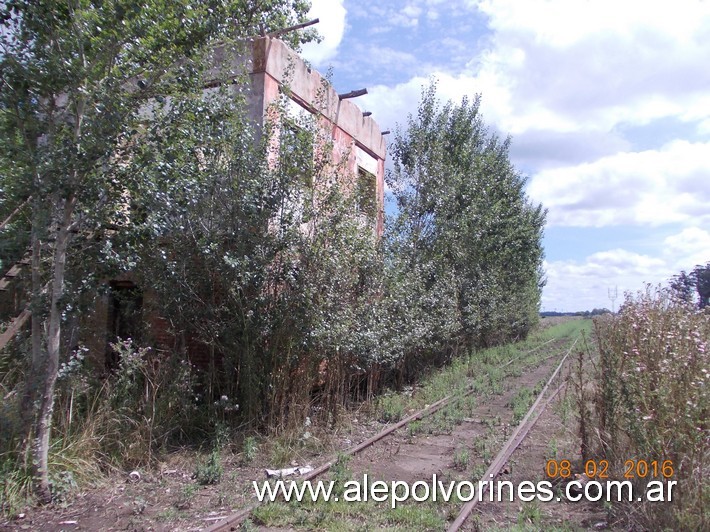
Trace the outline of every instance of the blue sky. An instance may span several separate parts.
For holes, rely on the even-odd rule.
[[[608,290],[618,287],[619,301],[623,292],[641,290],[646,283],[661,283],[677,272],[710,261],[710,4],[708,0],[663,2],[588,0],[314,0],[311,14],[322,19],[318,27],[324,42],[306,45],[302,54],[323,73],[332,68],[332,81],[339,93],[367,86],[369,94],[356,102],[373,115],[383,129],[393,129],[417,109],[422,86],[435,76],[441,97],[458,101],[465,95],[482,94],[482,114],[491,127],[512,138],[511,159],[529,179],[527,191],[531,199],[549,209],[545,238],[547,283],[542,300],[542,310],[579,310],[611,306]]]

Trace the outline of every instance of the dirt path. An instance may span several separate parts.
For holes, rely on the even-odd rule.
[[[547,529],[559,528],[565,530],[590,529],[597,530],[610,528],[606,515],[597,504],[581,502],[554,501],[543,503],[504,502],[482,502],[477,508],[476,514],[468,521],[466,529],[473,530],[477,526],[483,529],[497,528],[508,529],[518,526]],[[506,468],[508,473],[501,477],[516,484],[524,480],[535,482],[545,480],[550,481],[545,472],[545,465],[548,459],[560,461],[564,459],[575,460],[578,456],[578,439],[567,418],[571,413],[565,405],[566,398],[562,393],[543,413],[527,437],[510,459]]]
[[[556,364],[555,359],[549,359],[545,363],[518,377],[510,380],[504,393],[486,401],[481,400],[468,414],[461,424],[456,425],[450,434],[433,435],[421,434],[410,435],[405,428],[397,436],[384,440],[365,451],[352,462],[351,468],[357,478],[364,473],[369,473],[376,478],[401,480],[410,483],[420,480],[429,480],[435,473],[440,477],[456,467],[453,461],[456,452],[462,453],[467,450],[469,457],[477,454],[476,442],[486,435],[487,427],[483,420],[501,419],[499,427],[501,435],[509,434],[512,415],[505,415],[511,411],[507,406],[520,388],[533,388],[547,377]]]

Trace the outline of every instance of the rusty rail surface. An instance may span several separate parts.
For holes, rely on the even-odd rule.
[[[339,456],[350,456],[355,455],[410,423],[433,414],[454,400],[458,400],[473,394],[476,390],[471,387],[461,395],[451,394],[412,414],[385,429],[377,434],[339,454]],[[243,509],[230,515],[206,528],[203,532],[220,532],[232,529],[247,519],[252,512],[263,503],[255,502]],[[311,480],[328,471],[337,461],[337,457],[335,457],[299,478],[304,481]],[[519,356],[512,358],[497,368],[499,369],[505,368],[513,362],[551,343],[557,339],[553,338]],[[567,358],[571,350],[571,346],[563,360]],[[554,378],[562,364],[562,362],[553,375]],[[541,360],[543,361],[557,355],[556,354]]]
[[[541,414],[563,387],[564,383],[559,386],[544,403],[542,402],[546,392],[563,367],[577,340],[575,340],[541,391],[536,400],[530,408],[525,416],[509,439],[495,458],[483,476],[481,480],[493,479],[499,474],[513,453],[526,437],[535,424]],[[448,527],[447,532],[454,532],[459,530],[479,501],[486,494],[488,487],[488,483],[484,482],[479,496],[465,504],[452,524]]]

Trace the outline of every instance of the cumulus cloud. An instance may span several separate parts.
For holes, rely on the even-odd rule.
[[[376,2],[360,11],[371,26],[385,26],[393,33],[392,10],[411,21],[417,20],[418,28],[392,35],[386,46],[417,56],[420,62],[437,61],[437,67],[423,71],[412,61],[398,61],[399,70],[375,67],[367,79],[382,80],[380,85],[367,84],[370,94],[360,100],[385,130],[406,122],[407,115],[416,111],[423,87],[436,77],[440,98],[458,101],[465,95],[482,94],[482,115],[495,131],[513,135],[511,154],[514,163],[531,177],[527,190],[531,198],[548,208],[548,225],[575,227],[647,226],[650,240],[656,239],[658,248],[626,242],[596,243],[597,253],[579,257],[573,249],[567,254],[575,259],[547,262],[548,280],[542,305],[568,310],[610,306],[606,290],[618,285],[619,291],[640,289],[642,282],[661,283],[677,272],[710,260],[710,208],[710,69],[702,67],[710,56],[710,1],[681,0],[677,2],[621,3],[614,0],[448,0],[401,0],[396,7]],[[367,69],[371,58],[353,56],[348,62],[352,68]],[[443,26],[447,20],[446,34],[432,30],[427,43],[425,30]],[[407,48],[416,33],[418,49]],[[483,19],[487,31],[483,36],[478,29]],[[668,237],[669,226],[676,232]]]
[[[544,170],[535,175],[527,190],[533,199],[544,204],[549,209],[548,224],[553,225],[592,227],[627,224],[657,226],[669,223],[710,223],[710,160],[707,156],[710,151],[710,143],[674,141],[657,150],[638,152],[624,152],[604,157],[590,163]]]
[[[615,249],[592,254],[583,261],[554,261],[545,263],[547,282],[542,300],[542,309],[549,310],[572,311],[596,308],[612,308],[609,291],[618,290],[619,297],[627,290],[638,290],[644,281],[655,284],[665,280],[673,273],[663,260],[646,255],[635,253],[622,249]]]
[[[432,74],[442,79],[443,96],[483,93],[483,108],[486,118],[502,130],[515,136],[544,128],[548,132],[567,133],[585,131],[607,134],[620,124],[647,124],[667,116],[698,124],[698,131],[707,131],[710,117],[710,69],[699,68],[710,55],[710,2],[687,0],[678,4],[650,3],[641,9],[636,4],[603,0],[592,2],[571,2],[567,0],[533,0],[526,2],[511,0],[481,0],[466,2],[470,10],[485,13],[490,31],[484,53],[472,55],[465,70],[454,74],[442,69]],[[400,100],[425,81],[418,76],[396,86],[382,87],[377,97],[389,100]]]
[[[545,124],[548,129],[567,131],[589,128],[607,131],[620,122],[643,123],[666,116],[679,116],[688,121],[705,119],[708,115],[710,96],[706,89],[710,84],[710,71],[697,68],[710,54],[710,3],[699,1],[687,1],[676,4],[650,3],[643,6],[606,0],[591,2],[571,2],[567,0],[534,0],[522,3],[511,0],[483,0],[472,4],[489,16],[489,26],[493,31],[491,46],[485,56],[472,60],[470,67],[475,76],[492,78],[495,84],[510,94],[511,109],[499,109],[501,126],[515,134]]]
[[[663,255],[668,262],[672,265],[675,273],[681,270],[689,270],[698,265],[703,265],[710,261],[710,232],[698,227],[689,227],[684,229],[679,233],[665,238],[663,242]]]
[[[644,283],[667,286],[668,280],[682,270],[691,271],[695,265],[707,263],[710,258],[710,231],[694,226],[684,229],[659,241],[656,254],[640,253],[620,248],[596,252],[580,260],[564,260],[545,262],[545,269],[548,281],[542,299],[542,309],[549,310],[572,311],[604,307],[611,308],[610,291],[618,290],[617,308],[625,292],[634,292],[643,289]]]
[[[309,14],[309,18],[319,18],[318,30],[322,37],[321,43],[307,43],[303,46],[301,55],[316,66],[322,66],[329,60],[335,57],[344,34],[346,21],[346,10],[343,4],[343,0],[312,0],[312,5]]]
[[[481,92],[474,79],[463,76],[458,76],[442,71],[432,71],[429,76],[415,76],[406,82],[391,86],[379,84],[368,88],[369,94],[359,100],[366,103],[367,108],[373,111],[379,124],[387,129],[392,129],[397,124],[404,125],[409,113],[415,113],[422,95],[422,88],[428,86],[432,80],[436,80],[438,85],[438,94],[444,101],[449,99],[459,102],[463,96],[472,96]]]

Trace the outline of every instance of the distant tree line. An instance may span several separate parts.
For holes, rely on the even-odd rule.
[[[573,316],[592,317],[610,313],[612,312],[608,309],[604,308],[595,308],[591,311],[587,310],[583,311],[568,312],[548,311],[544,311],[540,312],[540,317],[550,317]]]

